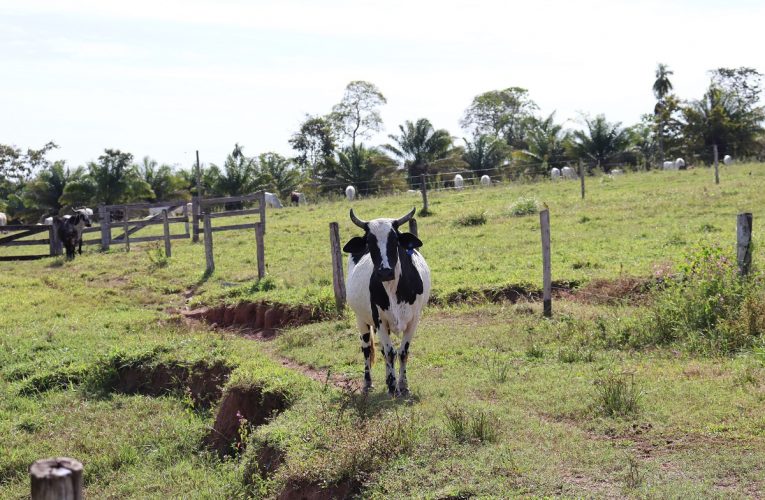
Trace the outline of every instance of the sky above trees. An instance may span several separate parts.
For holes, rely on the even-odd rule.
[[[760,40],[765,4],[755,1],[543,1],[537,2],[473,1],[469,2],[425,1],[354,2],[350,1],[135,1],[129,2],[4,0],[0,5],[0,110],[0,142],[40,148],[51,139],[61,146],[56,155],[75,166],[97,158],[108,146],[188,167],[198,148],[203,162],[222,162],[234,142],[245,143],[252,152],[274,151],[293,156],[288,141],[307,114],[327,114],[340,99],[349,80],[366,80],[376,84],[388,100],[381,110],[384,129],[369,144],[385,143],[405,120],[427,119],[458,137],[467,136],[458,123],[474,97],[485,91],[513,86],[526,88],[544,116],[555,110],[558,120],[572,119],[565,127],[576,128],[581,111],[631,125],[655,107],[652,90],[657,62],[671,66],[674,92],[684,99],[700,99],[709,84],[709,70],[719,67],[751,66],[765,73],[765,57]]]

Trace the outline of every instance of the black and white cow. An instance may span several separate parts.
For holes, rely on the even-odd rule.
[[[77,209],[74,214],[68,218],[63,218],[58,220],[58,234],[61,241],[66,250],[66,255],[67,259],[73,259],[75,256],[75,249],[79,246],[78,250],[80,255],[82,254],[82,232],[85,227],[91,227],[91,221],[87,212],[83,209]]]
[[[376,329],[386,366],[386,385],[390,395],[408,395],[406,367],[410,346],[424,306],[428,302],[431,284],[429,267],[418,249],[423,243],[413,234],[399,232],[399,228],[413,217],[415,210],[398,219],[379,218],[367,222],[357,218],[351,208],[349,217],[356,225],[364,230],[364,237],[353,237],[342,249],[350,254],[346,286],[348,303],[354,311],[365,361],[364,390],[372,389],[371,366],[374,360],[374,333]],[[390,335],[394,332],[402,332],[403,336],[399,349],[394,348]],[[395,372],[396,356],[400,361],[398,381]]]

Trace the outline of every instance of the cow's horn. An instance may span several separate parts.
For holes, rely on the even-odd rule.
[[[350,210],[350,217],[354,224],[363,229],[366,229],[367,224],[368,223],[364,221],[355,216],[355,215],[352,208]]]
[[[410,220],[413,216],[415,213],[416,209],[414,206],[411,211],[409,213],[395,221],[394,224],[395,227],[399,227]]]

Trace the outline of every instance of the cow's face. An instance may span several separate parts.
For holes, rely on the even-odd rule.
[[[410,233],[401,233],[397,230],[401,224],[409,220],[414,213],[414,209],[408,215],[398,219],[377,219],[366,222],[357,219],[351,210],[351,217],[358,226],[364,228],[365,236],[352,238],[345,246],[343,250],[358,256],[369,252],[373,265],[375,275],[382,281],[392,281],[395,277],[395,271],[399,258],[399,251],[404,249],[410,256],[413,250],[422,246],[422,242],[416,237]]]
[[[71,219],[73,225],[78,225],[81,223],[87,227],[91,227],[91,222],[90,218],[84,210],[77,210],[75,215]]]

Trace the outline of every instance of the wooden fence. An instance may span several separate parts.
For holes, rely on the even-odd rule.
[[[165,240],[167,249],[169,240],[180,239],[186,239],[190,238],[189,224],[188,203],[182,200],[177,201],[154,203],[141,203],[114,205],[99,205],[99,212],[100,228],[91,228],[91,232],[100,231],[100,239],[84,240],[83,244],[100,244],[103,251],[109,250],[111,244],[124,244],[127,251],[132,243]],[[136,232],[153,225],[163,225],[163,235],[139,236],[133,236]],[[169,234],[169,225],[178,223],[184,223],[184,232],[179,234]],[[142,214],[152,209],[165,209],[141,218],[130,220],[131,215]],[[172,212],[180,208],[184,211],[182,216],[170,217],[168,212]],[[114,236],[112,229],[122,233]]]
[[[7,225],[2,227],[3,230],[12,234],[6,236],[0,237],[0,248],[4,247],[25,246],[39,246],[43,245],[48,246],[48,252],[41,254],[15,255],[4,255],[0,256],[0,261],[34,260],[51,256],[60,255],[62,246],[57,236],[57,232],[54,225]],[[48,238],[28,240],[23,238],[43,233]]]

